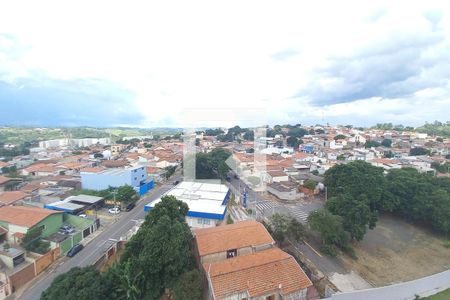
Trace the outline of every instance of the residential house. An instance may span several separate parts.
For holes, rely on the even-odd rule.
[[[29,200],[31,197],[31,195],[27,193],[20,191],[9,191],[1,193],[0,194],[0,206],[13,205],[14,205],[20,201],[25,200]]]
[[[314,291],[311,282],[295,259],[290,255],[276,247],[273,239],[263,225],[253,220],[249,220],[233,224],[211,228],[194,230],[196,259],[203,271],[208,283],[208,299],[224,300],[229,299],[247,300],[266,299],[276,300],[287,299],[308,299],[308,294]]]
[[[19,244],[23,236],[30,230],[28,229],[42,227],[42,236],[45,237],[57,232],[63,223],[63,214],[59,212],[51,210],[36,207],[16,206],[4,206],[0,208],[0,226],[6,229],[6,233],[2,234],[3,240],[7,240],[14,244]]]
[[[260,223],[253,220],[248,220],[229,225],[211,228],[197,229],[193,231],[195,237],[196,253],[199,264],[212,263],[225,260],[229,258],[252,253],[275,247],[275,242],[265,227]]]
[[[268,192],[274,195],[278,198],[282,200],[293,201],[298,199],[305,195],[302,194],[304,193],[299,192],[297,183],[290,181],[284,181],[282,182],[275,182],[271,183],[266,186]]]

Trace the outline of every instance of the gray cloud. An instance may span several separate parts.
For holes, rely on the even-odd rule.
[[[348,102],[360,99],[375,97],[389,98],[404,97],[424,88],[432,88],[446,84],[450,75],[450,65],[448,57],[450,57],[450,47],[445,42],[445,36],[439,32],[423,34],[392,34],[383,41],[365,48],[349,57],[334,57],[330,59],[327,67],[317,70],[307,88],[300,91],[295,97],[309,97],[312,103],[317,106]]]

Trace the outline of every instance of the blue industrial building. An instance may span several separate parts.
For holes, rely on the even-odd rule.
[[[80,172],[82,188],[85,189],[97,190],[97,191],[106,189],[110,187],[119,187],[129,185],[133,187],[142,196],[154,187],[154,181],[148,179],[147,174],[146,167],[139,166],[135,167],[110,169],[98,172],[86,172],[84,171]]]

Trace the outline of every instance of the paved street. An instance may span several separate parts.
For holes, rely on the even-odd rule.
[[[324,205],[320,202],[306,203],[301,202],[293,203],[283,203],[267,199],[262,195],[252,190],[242,181],[231,176],[231,179],[229,185],[236,195],[242,195],[245,188],[247,192],[247,207],[255,209],[257,213],[265,217],[270,217],[272,214],[277,213],[289,215],[295,218],[300,222],[305,224],[310,213],[322,207]]]
[[[83,250],[78,254],[71,258],[64,257],[57,261],[39,276],[32,281],[22,295],[18,295],[20,299],[29,300],[39,299],[41,294],[51,283],[55,277],[68,271],[72,268],[77,266],[81,267],[91,265],[100,258],[103,253],[103,244],[110,239],[114,239],[118,240],[123,236],[136,224],[136,220],[145,218],[144,206],[151,201],[156,199],[173,187],[173,181],[182,179],[179,175],[174,175],[176,177],[162,186],[151,191],[148,196],[141,199],[133,210],[129,212],[122,212],[114,223],[111,223],[108,227],[100,228],[101,232],[87,244]]]

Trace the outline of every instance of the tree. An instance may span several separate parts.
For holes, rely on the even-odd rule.
[[[306,188],[311,189],[309,190],[314,190],[316,188],[317,184],[314,180],[310,179],[308,179],[304,181],[303,186]]]
[[[441,137],[437,137],[436,140],[437,142],[441,142],[441,143],[445,140]]]
[[[275,240],[278,243],[279,247],[283,245],[286,239],[286,234],[288,229],[289,223],[289,218],[284,215],[278,214],[280,213],[276,213],[271,216],[270,221],[270,227],[272,235]]]
[[[200,140],[201,139],[197,138],[195,140],[195,146],[200,146]]]
[[[195,300],[202,299],[202,291],[203,289],[201,276],[198,270],[194,269],[183,274],[181,276],[174,285],[173,290],[174,300]]]
[[[287,135],[290,136],[299,138],[304,136],[308,134],[308,131],[306,129],[299,127],[294,127],[289,130]]]
[[[52,300],[56,299],[63,300],[69,300],[88,299],[97,300],[110,299],[108,295],[109,295],[105,281],[105,277],[91,266],[82,268],[76,267],[67,272],[56,277],[49,288],[43,292],[40,299],[43,300]]]
[[[375,141],[368,140],[368,142],[367,140],[364,146],[365,146],[365,148],[379,147],[380,145],[380,143]]]
[[[211,179],[218,178],[225,179],[227,174],[231,168],[226,164],[226,160],[230,157],[231,154],[227,149],[217,148],[208,153],[196,153],[196,174],[197,178],[202,179]]]
[[[131,239],[127,244],[120,263],[123,264],[128,264],[127,270],[124,268],[119,268],[117,277],[123,277],[128,279],[117,281],[115,289],[119,298],[126,298],[126,293],[131,287],[135,290],[134,294],[140,299],[158,299],[166,287],[170,288],[174,286],[182,274],[193,269],[194,265],[194,261],[191,248],[192,235],[188,225],[186,224],[185,219],[188,209],[186,204],[172,196],[163,196],[158,204],[150,211],[140,229]]]
[[[346,136],[342,134],[339,134],[335,136],[334,139],[335,140],[341,140],[346,139]]]
[[[410,151],[409,155],[412,156],[430,155],[430,151],[422,147],[414,147],[416,148],[411,148]]]
[[[253,141],[254,139],[254,131],[249,129],[247,129],[243,136],[244,139],[249,141]]]
[[[351,195],[354,198],[359,199],[362,195],[366,195],[371,211],[375,211],[379,209],[382,204],[382,197],[386,182],[383,172],[384,172],[383,168],[376,167],[364,161],[355,161],[347,164],[336,165],[329,169],[325,174],[325,185],[328,189],[328,194],[330,198],[344,193]]]
[[[299,144],[299,140],[298,138],[293,136],[289,136],[286,141],[287,145],[291,147],[296,148],[298,147],[300,143]]]
[[[447,159],[450,159],[450,154],[448,154],[444,157]]]
[[[322,251],[327,254],[333,256],[337,256],[337,246],[345,251],[353,252],[349,243],[349,234],[344,230],[343,225],[342,217],[334,215],[325,209],[321,209],[313,212],[308,216],[308,223],[311,229],[319,233],[322,241]]]
[[[392,140],[390,139],[383,139],[383,141],[381,143],[382,146],[390,148],[392,145]]]
[[[136,201],[138,196],[137,195],[137,194],[133,187],[132,187],[128,185],[124,185],[126,186],[119,187],[117,191],[116,201],[117,200],[119,201],[123,204],[128,204],[128,203]]]
[[[295,219],[278,213],[274,213],[270,219],[270,223],[268,227],[269,230],[276,242],[281,246],[288,240],[299,242],[303,240],[306,235],[306,229],[303,224],[302,224]]]
[[[50,243],[46,241],[42,241],[42,237],[43,227],[33,227],[27,230],[27,232],[22,239],[21,244],[22,247],[28,251],[35,252],[40,254],[44,254],[48,252],[50,249]]]
[[[377,219],[377,213],[370,210],[367,198],[363,195],[357,199],[348,194],[341,194],[337,196],[329,199],[326,204],[326,208],[332,213],[342,217],[344,230],[350,233],[351,238],[359,241],[362,240],[368,228],[372,229],[375,227]]]

